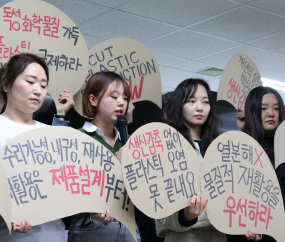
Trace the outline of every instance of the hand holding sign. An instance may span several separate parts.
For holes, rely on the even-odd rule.
[[[229,102],[238,110],[243,110],[246,98],[249,92],[254,88],[261,85],[260,74],[258,69],[254,62],[247,56],[243,54],[237,54],[230,60],[225,69],[220,82],[218,90],[217,100],[225,100]]]
[[[111,223],[114,222],[115,218],[113,212],[111,212],[107,207],[106,214],[102,213],[91,213],[90,216],[94,219],[99,221]]]
[[[181,209],[189,206],[191,197],[200,192],[199,176],[201,164],[201,160],[196,152],[185,138],[176,130],[170,126],[162,123],[151,123],[141,127],[130,137],[125,146],[122,157],[122,166],[123,176],[126,184],[126,188],[131,199],[138,208],[149,217],[158,219],[168,216]],[[191,209],[188,214],[192,216],[193,212]]]
[[[216,138],[209,147],[204,158],[201,170],[201,189],[203,194],[209,201],[206,211],[210,222],[220,231],[227,234],[245,234],[253,228],[256,234],[267,234],[273,237],[278,241],[283,241],[285,234],[284,229],[285,221],[283,201],[278,181],[273,167],[265,152],[255,139],[244,133],[239,131],[231,131],[223,134]]]
[[[190,206],[184,208],[184,217],[186,221],[191,221],[197,217],[202,214],[202,213],[205,209],[207,205],[208,201],[208,199],[204,199],[202,194],[198,193],[198,194],[193,196],[190,202]]]

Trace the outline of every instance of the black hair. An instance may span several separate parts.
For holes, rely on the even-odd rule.
[[[251,90],[247,97],[245,104],[245,125],[243,131],[252,137],[264,148],[264,131],[263,127],[261,113],[262,115],[262,100],[264,95],[267,94],[274,94],[278,102],[279,108],[279,125],[284,119],[284,104],[282,99],[280,95],[275,89],[268,87],[259,86]]]
[[[202,142],[201,153],[203,157],[208,147],[211,143],[219,134],[219,126],[220,120],[216,114],[209,86],[205,80],[199,79],[194,79],[190,78],[185,80],[179,84],[173,93],[171,98],[168,102],[166,113],[167,119],[168,124],[173,127],[181,133],[190,143],[195,150],[196,148],[191,137],[191,130],[185,125],[183,117],[182,112],[183,107],[189,98],[193,97],[197,90],[199,84],[206,88],[210,106],[210,111],[208,117],[206,121],[202,126],[201,133],[201,138]]]
[[[11,57],[11,59],[4,66],[1,62],[0,65],[0,90],[2,97],[5,102],[7,102],[7,97],[4,86],[7,85],[12,86],[18,75],[19,75],[24,72],[28,65],[34,63],[41,65],[44,70],[47,77],[47,84],[49,80],[49,72],[48,67],[43,57],[28,53],[20,53],[22,54],[17,54]]]
[[[173,91],[169,91],[171,92],[168,92],[162,95],[162,114],[163,116],[166,112],[168,102],[170,99],[173,93]]]

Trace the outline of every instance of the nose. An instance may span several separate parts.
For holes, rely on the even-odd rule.
[[[197,102],[196,105],[196,110],[198,111],[202,111],[202,103],[201,102]]]
[[[40,84],[36,83],[34,85],[33,93],[38,96],[42,95],[41,94],[41,88]]]
[[[269,109],[268,107],[267,114],[269,117],[275,116],[274,115],[273,109],[271,106]]]
[[[118,100],[118,105],[120,106],[124,106],[124,98],[123,97],[119,97]]]

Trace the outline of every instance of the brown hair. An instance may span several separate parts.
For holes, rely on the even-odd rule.
[[[1,62],[0,69],[0,90],[4,101],[7,102],[7,96],[5,91],[4,90],[4,86],[7,85],[12,86],[17,76],[24,72],[24,71],[28,65],[32,63],[36,63],[42,66],[46,74],[47,78],[47,83],[49,80],[49,74],[48,67],[44,59],[44,58],[38,56],[33,54],[27,53],[23,53],[15,55],[4,65]]]
[[[117,84],[117,87],[121,82],[123,85],[124,89],[124,93],[127,97],[127,106],[125,114],[127,113],[130,99],[130,90],[127,82],[118,74],[114,72],[99,72],[94,74],[89,78],[89,79],[84,90],[82,100],[83,111],[83,115],[88,116],[86,117],[92,118],[97,115],[97,111],[96,107],[92,106],[90,103],[89,99],[89,95],[92,94],[96,97],[98,98],[98,107],[100,104],[100,102],[102,98],[106,92],[110,84],[114,82],[114,80]]]

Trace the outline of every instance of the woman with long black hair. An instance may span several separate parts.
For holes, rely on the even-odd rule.
[[[187,79],[180,83],[177,87],[168,103],[166,114],[166,119],[168,124],[180,132],[188,141],[197,152],[202,160],[205,153],[208,147],[211,143],[219,134],[219,119],[216,115],[209,86],[204,80],[198,79]],[[214,228],[210,222],[205,211],[207,205],[208,199],[204,200],[202,193],[193,196],[189,206],[163,219],[156,220],[157,235],[160,237],[165,237],[165,242],[184,241],[195,242],[197,241],[226,242],[226,236]]]
[[[263,148],[267,154],[271,162],[273,167],[275,167],[274,150],[274,137],[276,130],[281,123],[285,119],[284,110],[284,104],[282,99],[279,93],[273,88],[260,86],[261,87],[254,88],[249,94],[246,100],[245,107],[245,111],[239,111],[237,114],[237,123],[238,129],[246,133],[255,139]],[[284,188],[285,176],[285,163],[279,165],[275,171],[279,182],[284,203],[285,186]],[[247,241],[247,238],[241,235],[228,235],[228,242],[238,242]],[[273,238],[267,235],[262,235],[262,242],[271,242],[275,241]],[[260,239],[257,234],[254,239],[256,242]]]

